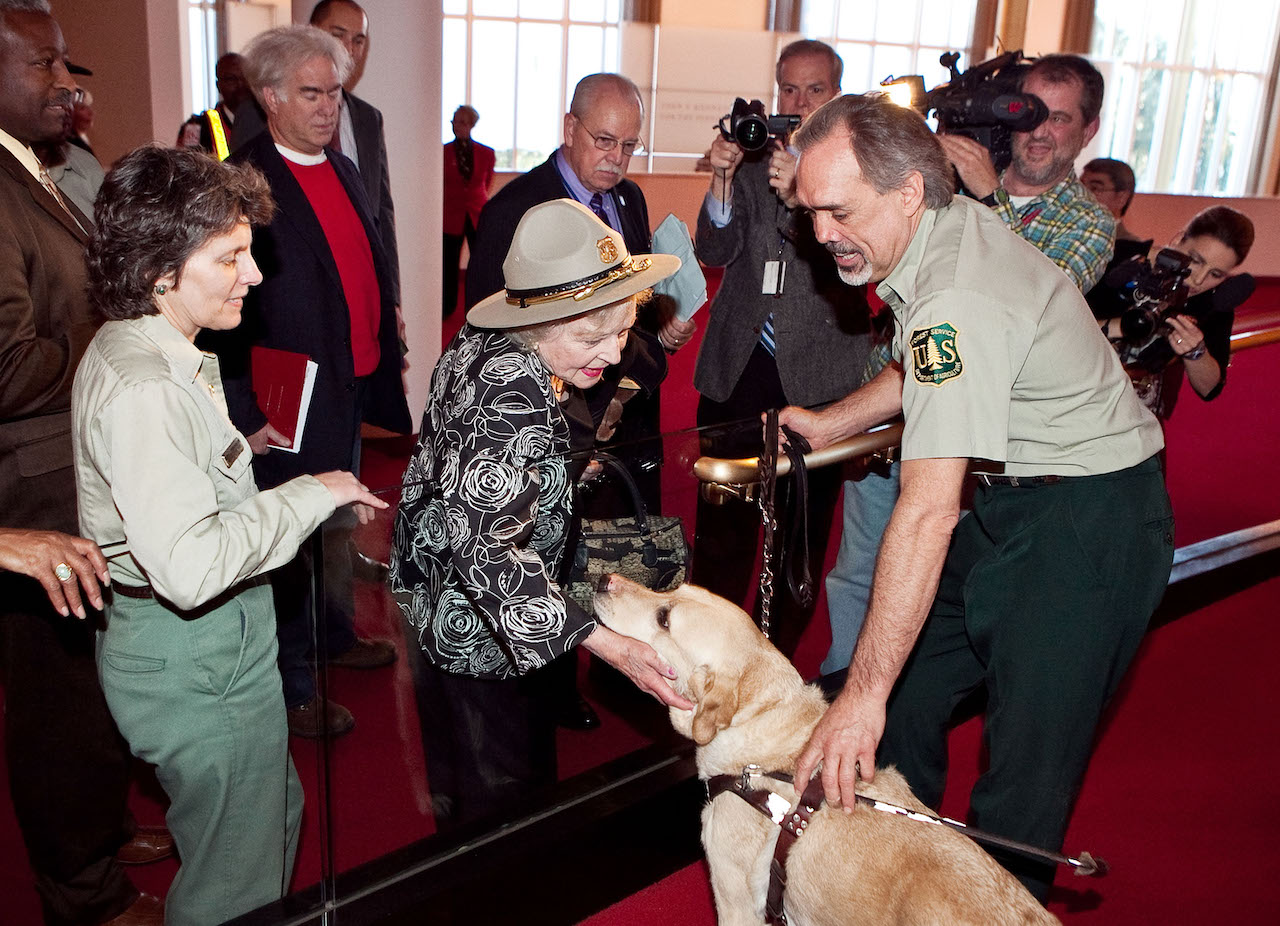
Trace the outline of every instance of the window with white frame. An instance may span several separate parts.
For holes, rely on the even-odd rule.
[[[843,90],[847,93],[859,93],[876,89],[887,76],[923,75],[926,89],[949,80],[950,72],[939,63],[939,57],[950,50],[962,52],[960,66],[963,71],[975,62],[966,61],[974,30],[977,0],[805,0],[801,8],[800,29],[806,36],[823,40],[834,46],[844,62]]]
[[[219,101],[215,84],[214,65],[218,56],[218,10],[216,0],[189,0],[186,12],[192,103],[192,111],[198,112],[214,106]]]
[[[1173,193],[1237,196],[1255,194],[1265,138],[1268,112],[1277,78],[1277,39],[1280,28],[1280,0],[1096,0],[1090,57],[1105,75],[1107,87],[1099,136],[1101,154],[1127,161],[1134,169],[1139,190]]]
[[[442,142],[452,140],[451,117],[458,104],[468,103],[480,113],[475,138],[495,149],[498,169],[528,170],[547,158],[558,145],[563,118],[575,83],[587,74],[618,70],[621,0],[444,0],[442,82]]]

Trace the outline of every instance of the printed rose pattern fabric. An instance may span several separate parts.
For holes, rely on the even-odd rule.
[[[541,667],[577,644],[594,629],[594,621],[549,578],[558,573],[570,521],[572,488],[568,474],[569,429],[555,397],[548,372],[537,356],[500,333],[464,327],[436,365],[418,444],[405,472],[400,506],[395,518],[391,567],[391,590],[429,661],[445,671],[481,678],[508,679]]]

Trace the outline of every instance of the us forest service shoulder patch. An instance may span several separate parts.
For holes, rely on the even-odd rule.
[[[956,343],[958,331],[949,323],[914,330],[910,335],[909,344],[912,354],[914,378],[921,384],[938,386],[961,375],[964,368]]]

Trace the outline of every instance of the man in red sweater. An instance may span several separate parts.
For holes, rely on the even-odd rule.
[[[265,278],[246,301],[242,325],[218,343],[231,419],[253,448],[255,476],[264,489],[301,474],[347,468],[358,473],[362,421],[399,433],[410,432],[411,424],[401,382],[392,275],[360,177],[351,161],[329,146],[338,122],[343,80],[351,67],[351,57],[338,40],[311,25],[273,29],[257,37],[244,52],[245,75],[265,113],[268,129],[241,147],[232,158],[253,164],[265,174],[279,210],[270,225],[255,232],[253,251]],[[325,601],[310,602],[312,562],[305,552],[273,576],[279,621],[280,663],[291,732],[302,736],[339,735],[355,725],[349,710],[318,696],[312,668],[311,613],[317,616],[316,639],[323,638],[329,665],[369,669],[393,663],[396,651],[389,640],[360,639],[354,631],[349,538],[355,520],[339,513],[322,527]],[[268,421],[253,385],[251,354],[256,345],[305,354],[318,365],[304,430],[295,447]]]

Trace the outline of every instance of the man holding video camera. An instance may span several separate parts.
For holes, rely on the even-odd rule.
[[[952,192],[950,170],[938,140],[919,117],[878,94],[842,97],[819,110],[799,132],[798,196],[848,284],[874,283],[895,316],[894,360],[875,380],[820,412],[787,408],[780,418],[820,448],[902,412],[902,485],[877,562],[871,607],[843,688],[797,761],[797,782],[821,766],[826,798],[852,809],[855,781],[874,778],[877,763],[895,762],[922,801],[936,809],[946,782],[948,720],[959,701],[981,688],[989,695],[984,734],[991,761],[970,795],[974,821],[979,828],[1054,851],[1060,846],[1103,708],[1119,684],[1167,583],[1173,555],[1172,513],[1156,455],[1164,444],[1159,425],[1137,400],[1117,357],[1106,345],[1081,294],[1042,254],[1006,234],[990,211]],[[1043,901],[1055,873],[1041,862],[1005,862]],[[961,493],[971,467],[979,475],[971,513],[960,519]]]
[[[752,153],[721,133],[713,141],[709,155],[714,174],[698,218],[696,252],[703,264],[725,267],[723,280],[711,307],[693,381],[701,396],[696,420],[703,431],[702,453],[723,457],[755,457],[761,449],[759,414],[788,404],[811,406],[835,400],[857,386],[869,350],[868,315],[864,292],[842,286],[828,256],[814,238],[810,220],[797,208],[794,186],[796,158],[779,137]],[[718,506],[700,498],[697,511],[695,581],[734,601],[743,603],[753,580],[759,516],[754,504],[735,499]],[[791,43],[781,51],[776,70],[779,112],[803,119],[839,92],[843,64],[834,50],[823,42],[804,40]],[[821,563],[839,486],[838,468],[825,468],[811,473],[808,525],[813,562]],[[812,611],[787,599],[779,625],[781,650],[791,652]]]
[[[965,189],[995,212],[1004,223],[1062,267],[1081,291],[1086,293],[1101,278],[1114,246],[1116,221],[1106,208],[1098,203],[1076,177],[1073,163],[1098,130],[1104,87],[1102,75],[1084,57],[1057,53],[1039,58],[1023,77],[1020,90],[1040,98],[1050,111],[1047,119],[1031,132],[1013,132],[1011,165],[998,175],[986,148],[967,136],[952,134],[938,136]]]

